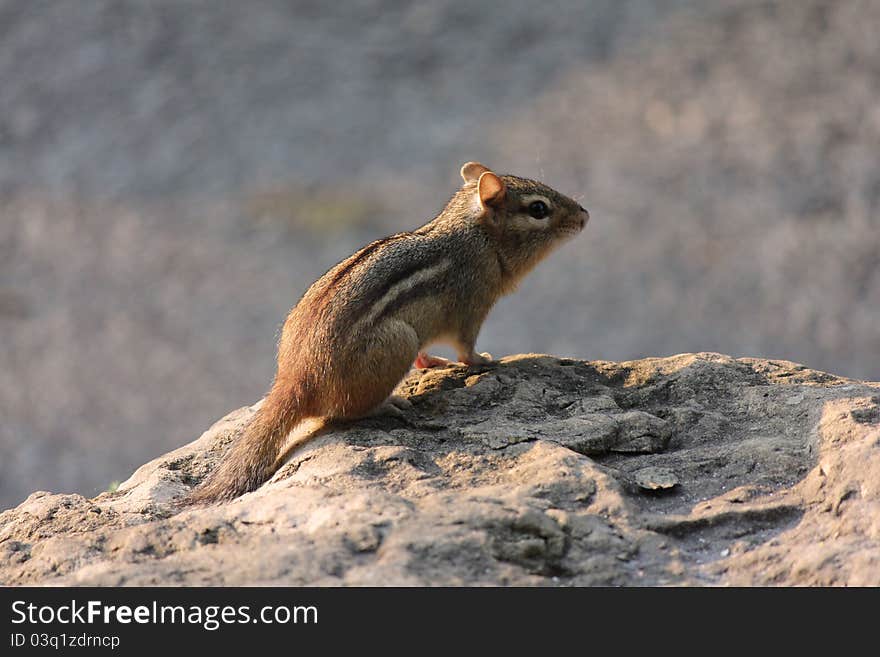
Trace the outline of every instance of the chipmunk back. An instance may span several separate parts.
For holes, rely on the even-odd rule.
[[[589,218],[587,211],[573,200],[539,182],[508,175],[497,175],[482,164],[468,161],[460,170],[464,183],[437,217],[413,232],[399,233],[371,243],[328,271],[310,287],[286,319],[279,343],[275,380],[262,406],[215,470],[185,500],[192,503],[230,499],[258,487],[274,474],[289,431],[306,418],[350,419],[365,416],[384,402],[412,365],[430,367],[446,365],[449,361],[426,354],[425,347],[438,341],[453,345],[462,364],[489,363],[490,356],[475,352],[476,337],[491,307],[557,245],[581,231]]]

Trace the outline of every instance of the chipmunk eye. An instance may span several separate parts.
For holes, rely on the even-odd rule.
[[[528,211],[530,216],[536,219],[542,219],[548,216],[549,210],[547,204],[542,201],[538,200],[529,204]]]

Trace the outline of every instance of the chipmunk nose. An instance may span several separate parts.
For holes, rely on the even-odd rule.
[[[579,205],[581,212],[580,221],[581,219],[581,227],[585,226],[585,224],[589,221],[590,215],[588,211],[584,207]]]

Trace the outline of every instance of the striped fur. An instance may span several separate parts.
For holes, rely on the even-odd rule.
[[[450,342],[463,362],[482,362],[474,348],[479,329],[496,300],[516,287],[517,282],[557,245],[580,230],[589,216],[576,202],[538,182],[512,176],[498,176],[479,163],[468,163],[461,169],[465,183],[434,219],[413,232],[399,233],[370,243],[331,269],[310,287],[287,317],[279,342],[276,378],[262,406],[218,466],[185,502],[194,503],[230,499],[258,487],[275,472],[289,432],[302,420],[310,418],[356,418],[370,412],[387,398],[425,346],[440,340]],[[544,199],[553,212],[538,220],[528,215],[528,202]],[[485,180],[490,180],[491,189],[480,191]]]

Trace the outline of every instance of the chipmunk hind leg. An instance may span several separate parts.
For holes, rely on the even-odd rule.
[[[419,340],[417,333],[409,324],[401,320],[389,319],[384,322],[380,328],[370,335],[367,343],[358,343],[355,339],[348,349],[348,357],[340,360],[344,371],[339,372],[341,382],[349,393],[344,408],[337,408],[331,415],[341,419],[354,419],[368,415],[387,407],[387,401],[396,407],[406,406],[406,400],[398,397],[391,399],[391,393],[408,371],[418,352]]]

